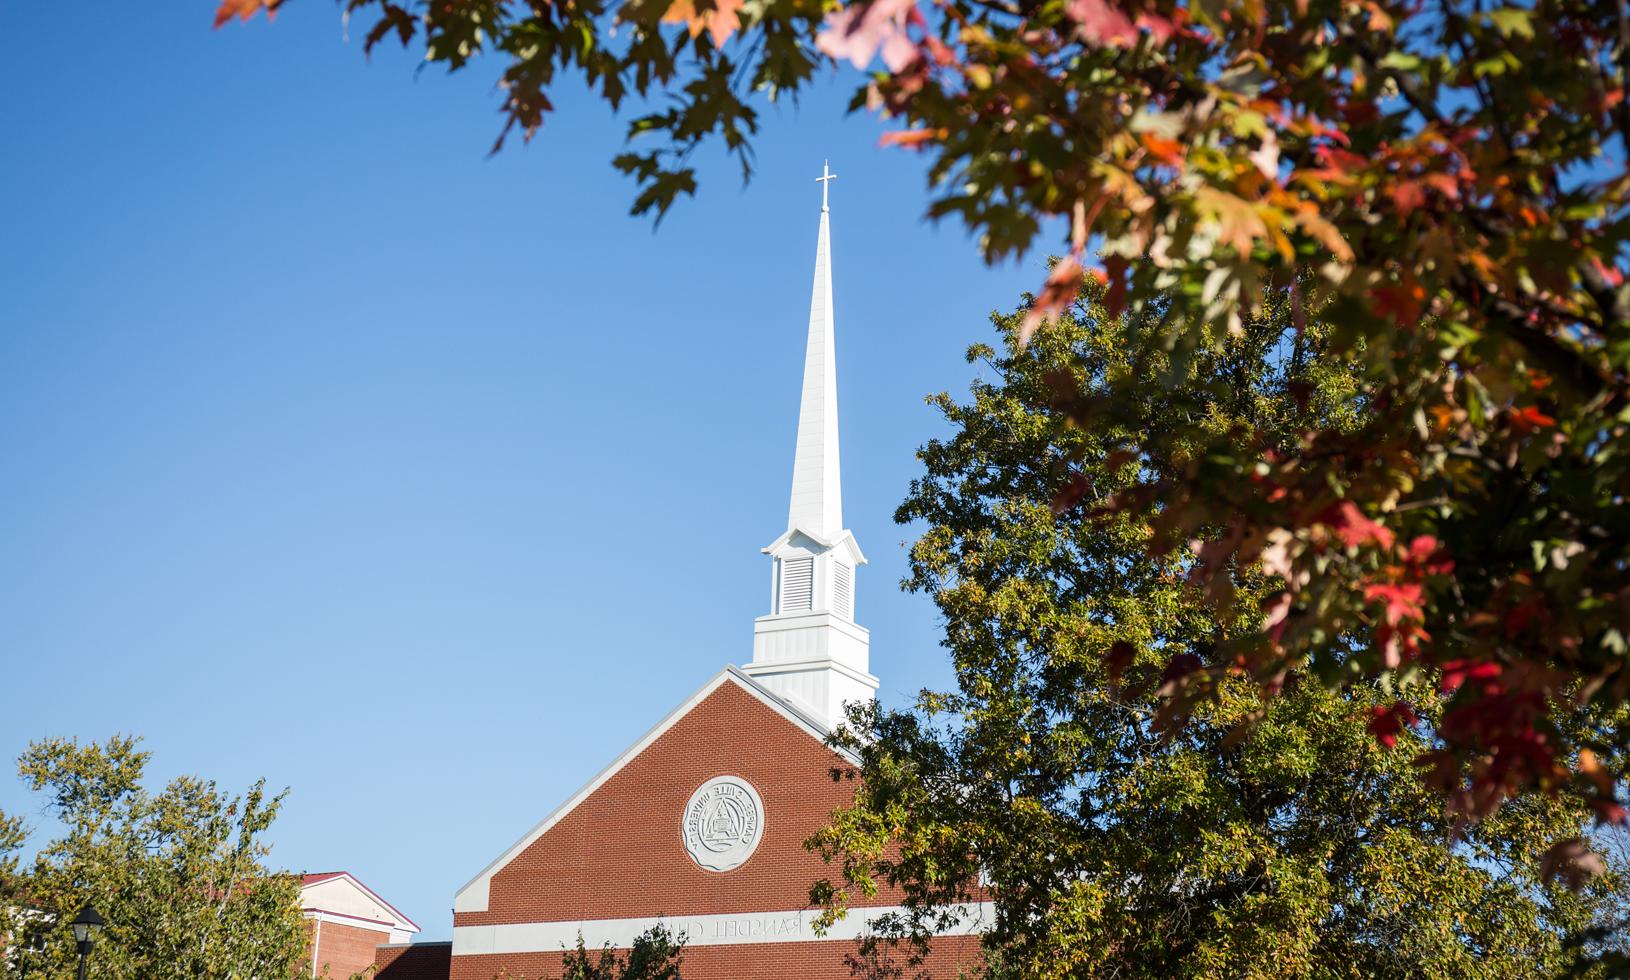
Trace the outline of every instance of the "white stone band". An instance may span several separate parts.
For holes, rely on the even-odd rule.
[[[579,933],[591,951],[607,945],[626,950],[638,936],[660,923],[683,937],[689,947],[820,941],[853,941],[867,934],[872,921],[888,913],[903,913],[903,907],[854,908],[822,935],[816,935],[813,926],[817,911],[806,910],[642,918],[609,919],[454,927],[453,955],[505,954],[558,952],[575,947]],[[987,902],[960,906],[961,915],[956,924],[938,934],[977,935],[994,918],[994,905]]]

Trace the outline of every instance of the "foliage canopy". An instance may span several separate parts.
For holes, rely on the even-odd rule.
[[[929,594],[941,612],[958,683],[952,692],[925,692],[914,712],[857,711],[844,743],[863,759],[858,800],[810,843],[842,869],[811,896],[837,914],[853,894],[903,888],[908,910],[890,934],[922,941],[957,903],[978,899],[984,882],[997,911],[986,941],[994,977],[1561,976],[1588,947],[1589,929],[1618,922],[1622,868],[1573,890],[1544,876],[1546,854],[1584,829],[1591,809],[1575,795],[1526,792],[1477,824],[1461,825],[1415,759],[1441,746],[1451,695],[1424,678],[1323,685],[1312,668],[1287,672],[1272,699],[1246,677],[1225,678],[1181,728],[1170,723],[1170,690],[1188,660],[1207,660],[1262,624],[1261,602],[1282,586],[1259,566],[1231,565],[1225,616],[1193,579],[1190,551],[1147,547],[1161,508],[1152,500],[1099,517],[1061,503],[1084,493],[1106,498],[1179,470],[1208,433],[1248,427],[1272,447],[1287,448],[1310,426],[1348,434],[1367,424],[1364,384],[1328,353],[1335,331],[1314,323],[1299,331],[1283,296],[1218,346],[1197,354],[1185,384],[1159,380],[1170,354],[1105,307],[1103,287],[1092,282],[1073,306],[1021,347],[1026,309],[998,319],[1004,348],[974,347],[983,368],[968,402],[935,397],[953,432],[921,449],[925,470],[896,517],[924,528],[912,551],[908,587]],[[1163,450],[1135,457],[1122,450],[1127,430],[1078,425],[1069,407],[1113,388]],[[1365,653],[1361,629],[1323,645],[1338,672]],[[1220,522],[1193,531],[1207,546],[1232,532]],[[1413,707],[1406,724],[1395,712],[1400,698]]]
[[[680,980],[683,957],[683,939],[664,926],[659,924],[637,936],[625,957],[607,947],[591,955],[580,933],[575,949],[567,951],[561,980]]]
[[[1103,301],[1142,347],[1164,351],[1159,383],[1178,391],[1268,303],[1286,302],[1299,330],[1315,310],[1326,325],[1325,358],[1353,381],[1355,417],[1296,416],[1300,429],[1269,439],[1248,416],[1226,430],[1190,414],[1148,419],[1147,375],[1114,375],[1068,409],[1085,428],[1114,434],[1127,460],[1164,456],[1177,464],[1122,483],[1110,498],[1081,487],[1071,500],[1114,523],[1116,511],[1160,511],[1142,545],[1168,559],[1206,526],[1226,526],[1187,567],[1224,621],[1238,618],[1232,569],[1261,564],[1274,578],[1258,595],[1269,615],[1172,672],[1165,711],[1174,724],[1222,701],[1241,676],[1270,697],[1292,672],[1309,667],[1329,684],[1389,685],[1422,669],[1446,680],[1432,779],[1462,813],[1479,818],[1521,789],[1570,787],[1615,821],[1630,734],[1615,727],[1570,729],[1564,719],[1576,703],[1618,708],[1630,692],[1630,372],[1629,135],[1630,10],[1617,0],[1361,0],[456,0],[341,0],[346,13],[375,13],[366,48],[392,36],[455,72],[487,53],[503,62],[504,130],[538,131],[560,73],[576,73],[615,108],[632,96],[660,107],[629,122],[633,148],[614,162],[640,184],[634,211],[660,213],[697,186],[692,151],[717,139],[749,170],[760,105],[799,92],[826,63],[883,64],[861,84],[854,103],[902,123],[883,140],[930,156],[930,215],[959,217],[991,258],[1027,252],[1046,228],[1067,227],[1067,248],[1021,326],[1021,337],[1071,303],[1084,272],[1104,285]],[[217,22],[277,9],[283,0],[223,0]],[[1394,722],[1418,708],[1396,704]]]
[[[17,855],[28,840],[21,819],[0,814],[0,909],[6,910],[0,933],[10,933],[0,960],[0,977],[71,977],[78,958],[70,924],[82,907],[91,904],[107,919],[106,931],[93,949],[94,976],[114,980],[222,980],[245,977],[292,978],[306,975],[306,929],[299,905],[299,879],[267,869],[265,833],[280,809],[283,794],[268,795],[262,779],[240,795],[225,794],[211,781],[183,775],[155,795],[142,786],[150,756],[133,737],[119,736],[83,746],[72,740],[52,738],[32,743],[19,759],[19,773],[33,791],[43,794],[45,813],[61,825],[62,836],[45,844],[26,865]]]

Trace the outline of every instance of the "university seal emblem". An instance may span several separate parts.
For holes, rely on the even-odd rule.
[[[720,776],[707,781],[695,791],[685,809],[682,820],[682,839],[689,856],[704,869],[717,872],[729,871],[743,864],[752,854],[761,840],[763,829],[763,804],[757,792],[743,779],[733,776]]]

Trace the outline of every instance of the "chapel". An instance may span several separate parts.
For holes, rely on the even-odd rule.
[[[754,621],[751,661],[719,670],[583,787],[477,872],[455,897],[452,943],[380,946],[377,980],[492,980],[496,977],[559,977],[565,950],[582,938],[589,948],[625,948],[658,922],[684,938],[684,980],[748,978],[847,978],[854,975],[849,962],[871,920],[895,907],[898,896],[856,899],[848,917],[823,935],[815,935],[809,887],[835,871],[803,845],[836,808],[852,801],[854,782],[833,777],[854,764],[824,742],[845,717],[845,703],[872,700],[880,682],[870,671],[869,632],[856,622],[855,580],[867,558],[843,520],[828,194],[832,173],[824,174],[787,525],[765,547],[771,578],[769,611]],[[936,938],[928,975],[952,979],[977,953],[981,906],[968,909],[961,925]]]

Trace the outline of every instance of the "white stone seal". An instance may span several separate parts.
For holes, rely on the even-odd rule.
[[[763,833],[763,803],[756,790],[740,777],[725,775],[708,780],[694,792],[682,815],[682,838],[686,851],[701,868],[716,872],[729,871],[745,863],[757,848]]]

